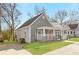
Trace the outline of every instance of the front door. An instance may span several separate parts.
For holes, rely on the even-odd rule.
[[[55,33],[57,39],[59,39],[59,35],[61,35],[60,31],[58,30],[56,30]]]
[[[42,29],[38,29],[37,32],[37,40],[41,40],[43,36],[43,30]]]
[[[53,40],[53,30],[48,30],[47,39],[48,40]]]

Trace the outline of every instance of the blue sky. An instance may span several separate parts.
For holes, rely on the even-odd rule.
[[[27,16],[28,11],[29,12],[31,12],[34,16],[34,7],[37,6],[41,8],[41,7],[45,7],[46,11],[47,11],[47,15],[51,16],[50,17],[54,15],[58,10],[73,10],[71,9],[75,10],[79,9],[79,4],[75,3],[18,3],[17,6],[18,4],[17,8],[22,14],[19,19],[21,20],[20,26],[22,24],[30,18]]]
[[[41,7],[45,7],[45,8],[47,11],[47,15],[51,16],[50,17],[54,15],[58,10],[70,10],[74,9],[75,10],[79,9],[79,4],[75,3],[69,3],[71,4],[67,3],[29,3],[23,4],[25,3],[21,4],[18,4],[18,7],[17,7],[21,12],[22,14],[20,18],[19,19],[21,20],[21,24],[25,22],[25,21],[29,19],[29,17],[27,15],[28,12],[31,12],[34,16],[34,7],[37,6],[41,8]]]

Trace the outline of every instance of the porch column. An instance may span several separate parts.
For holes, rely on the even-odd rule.
[[[55,30],[53,30],[53,34],[55,37]]]
[[[64,33],[62,32],[64,32],[61,28],[61,37]]]
[[[45,36],[45,29],[43,29],[43,36]]]

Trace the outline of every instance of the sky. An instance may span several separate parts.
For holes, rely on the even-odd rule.
[[[26,14],[29,12],[33,14],[34,15],[35,14],[34,9],[35,6],[37,6],[41,8],[44,7],[46,10],[47,15],[50,17],[54,16],[55,13],[59,10],[79,10],[79,4],[75,3],[17,3],[17,8],[21,13],[20,17],[18,18],[22,21],[21,22],[19,26],[23,24],[23,23],[29,19],[29,16]]]

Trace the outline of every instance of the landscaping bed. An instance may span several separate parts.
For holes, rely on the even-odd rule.
[[[71,44],[73,43],[60,41],[56,41],[54,42],[33,42],[28,44],[24,44],[23,48],[27,50],[33,54],[36,55],[40,55],[48,52],[59,48],[63,47],[67,45]]]

